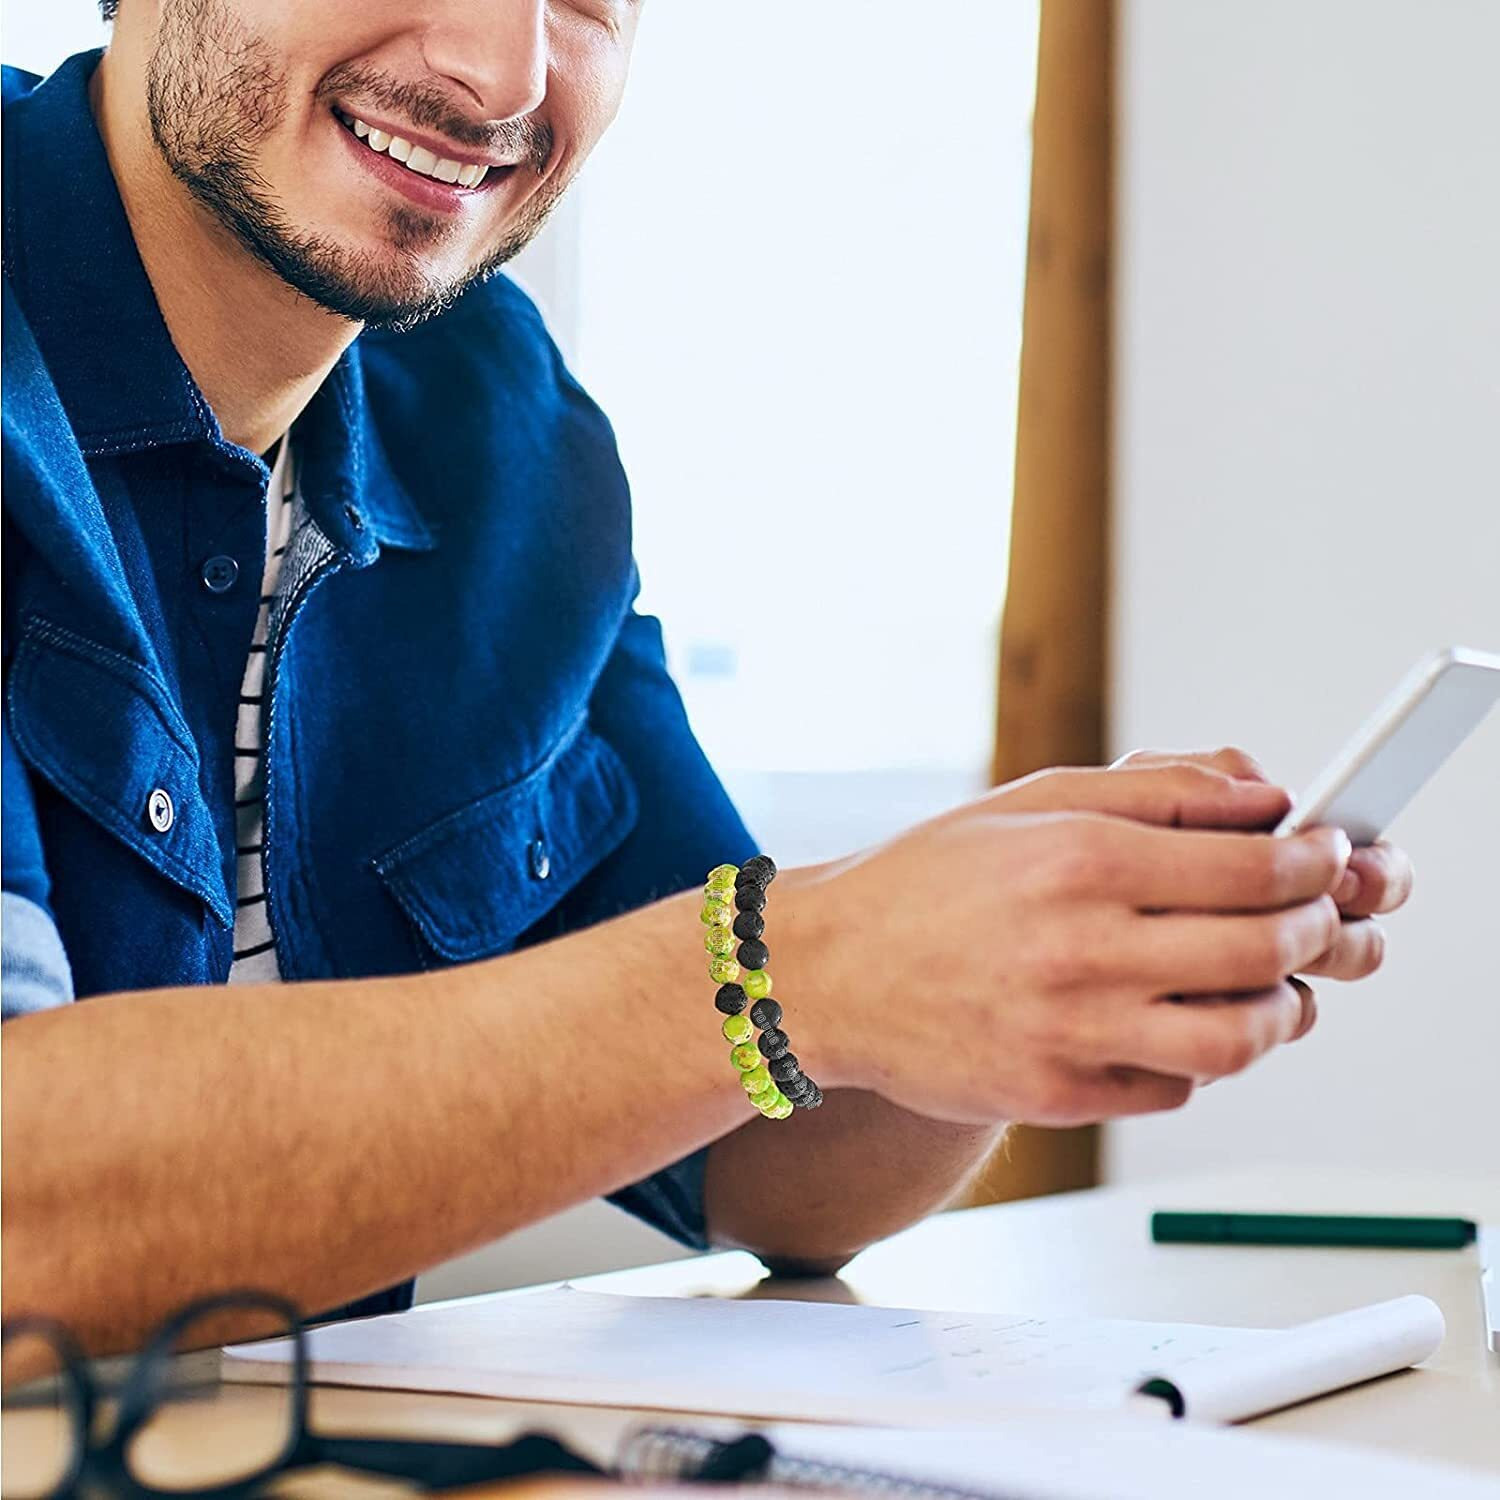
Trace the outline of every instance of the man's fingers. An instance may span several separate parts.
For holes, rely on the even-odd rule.
[[[1342,883],[1333,895],[1345,917],[1365,917],[1390,913],[1404,904],[1411,894],[1413,879],[1412,863],[1405,852],[1389,844],[1378,844],[1354,850]]]
[[[1275,825],[1292,803],[1285,789],[1235,777],[1199,764],[1177,763],[1106,771],[1066,768],[1044,772],[1008,789],[1007,810],[1063,810],[1092,811],[1164,826],[1231,829],[1262,829]]]
[[[1357,919],[1343,922],[1329,950],[1311,961],[1298,966],[1300,972],[1331,979],[1350,981],[1367,977],[1379,968],[1385,956],[1386,940],[1383,926],[1371,919]]]
[[[1177,764],[1201,765],[1240,779],[1269,782],[1269,778],[1258,762],[1246,752],[1236,747],[1223,747],[1212,751],[1157,751],[1139,750],[1131,752],[1113,763],[1115,769],[1141,768]]]
[[[1340,941],[1341,925],[1335,904],[1328,896],[1275,913],[1230,915],[1171,912],[1137,918],[1120,936],[1121,962],[1128,972],[1162,994],[1205,995],[1248,993],[1278,986],[1290,973],[1319,973],[1314,965]]]
[[[1187,1103],[1194,1090],[1193,1080],[1125,1066],[1111,1066],[1099,1068],[1069,1068],[1060,1073],[1060,1083],[1051,1090],[1052,1095],[1036,1108],[1027,1112],[1022,1122],[1056,1128],[1074,1126],[1114,1118],[1176,1109]]]
[[[1229,912],[1276,910],[1309,902],[1333,889],[1349,857],[1349,840],[1339,829],[1317,829],[1287,839],[1239,832],[1167,829],[1116,818],[1081,819],[1073,832],[1074,845],[1059,855],[1056,870],[1038,872],[1040,878],[1055,878],[1064,893],[1121,900],[1140,911],[1176,909]]]
[[[1179,1003],[1161,999],[1139,1009],[1129,1033],[1116,1041],[1117,1062],[1191,1079],[1203,1083],[1239,1072],[1272,1049],[1296,1038],[1305,1027],[1303,1001],[1294,985],[1284,982],[1252,994],[1195,999]]]

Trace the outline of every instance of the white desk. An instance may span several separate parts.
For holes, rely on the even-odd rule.
[[[1407,1293],[1428,1295],[1443,1309],[1448,1332],[1439,1354],[1424,1367],[1261,1419],[1257,1426],[1500,1470],[1500,1359],[1485,1346],[1477,1251],[1391,1251],[1152,1244],[1149,1215],[1156,1208],[1457,1215],[1500,1224],[1500,1174],[1491,1182],[1340,1174],[1291,1169],[1095,1190],[939,1216],[862,1253],[836,1282],[777,1284],[773,1294],[928,1308],[1080,1315],[1275,1327]],[[578,1283],[604,1290],[657,1294],[744,1294],[756,1263],[737,1254],[611,1274]]]
[[[1448,1326],[1444,1346],[1428,1365],[1261,1419],[1255,1426],[1500,1471],[1500,1359],[1485,1347],[1476,1251],[1402,1251],[1154,1245],[1149,1238],[1149,1213],[1158,1208],[1460,1215],[1500,1224],[1500,1178],[1487,1182],[1281,1169],[1084,1192],[939,1216],[864,1252],[834,1281],[767,1283],[751,1256],[727,1254],[586,1278],[578,1286],[645,1295],[767,1295],[931,1308],[1123,1317],[1273,1327],[1412,1292],[1428,1295],[1442,1307]],[[615,1434],[644,1414],[330,1389],[319,1393],[318,1420],[343,1425],[399,1420],[402,1430],[472,1434],[529,1420],[552,1421],[585,1445],[606,1452]]]
[[[1427,1366],[1267,1417],[1258,1426],[1422,1457],[1446,1459],[1500,1474],[1500,1360],[1485,1347],[1476,1252],[1337,1250],[1152,1245],[1148,1215],[1157,1208],[1452,1214],[1500,1222],[1500,1180],[1485,1183],[1269,1171],[1214,1179],[1180,1179],[1147,1187],[1105,1189],[940,1216],[866,1251],[835,1281],[761,1284],[758,1264],[746,1254],[727,1254],[587,1278],[579,1286],[644,1295],[777,1295],[943,1309],[1012,1311],[1276,1326],[1407,1293],[1424,1293],[1442,1306],[1448,1329],[1444,1347]],[[327,1388],[315,1392],[311,1420],[324,1431],[494,1441],[528,1425],[545,1425],[595,1457],[608,1457],[619,1433],[642,1417],[682,1420],[671,1414],[549,1406],[457,1397]],[[230,1442],[236,1413],[244,1404],[276,1398],[264,1387],[225,1387],[214,1411],[206,1410],[194,1442]],[[286,1482],[290,1493],[334,1497],[374,1494],[369,1481],[333,1475],[300,1475]],[[555,1489],[570,1500],[577,1485]]]

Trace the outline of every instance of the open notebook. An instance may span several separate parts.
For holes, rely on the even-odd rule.
[[[775,1425],[758,1430],[772,1455],[753,1476],[779,1486],[814,1489],[881,1500],[1206,1500],[1317,1500],[1358,1495],[1359,1500],[1493,1500],[1497,1488],[1493,1474],[1371,1450],[1239,1429],[1139,1422],[1124,1416],[1051,1414],[994,1423],[984,1429],[923,1430],[837,1426]],[[723,1451],[722,1442],[744,1434],[711,1423],[711,1431],[644,1427],[627,1436],[612,1468],[631,1478],[691,1478]]]
[[[324,1383],[422,1390],[603,1406],[882,1425],[941,1426],[984,1423],[1005,1410],[1139,1405],[1208,1422],[1234,1422],[1409,1366],[1434,1354],[1444,1334],[1442,1314],[1426,1297],[1404,1297],[1284,1330],[921,1311],[786,1301],[635,1297],[586,1292],[565,1286],[528,1293],[474,1298],[309,1331],[313,1379]],[[284,1380],[291,1346],[283,1340],[225,1350],[223,1377],[234,1382]]]

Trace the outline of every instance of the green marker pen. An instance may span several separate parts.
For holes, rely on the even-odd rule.
[[[1155,1212],[1151,1220],[1151,1235],[1155,1243],[1190,1243],[1454,1250],[1463,1248],[1476,1239],[1476,1225],[1462,1218],[1307,1215],[1203,1212]]]

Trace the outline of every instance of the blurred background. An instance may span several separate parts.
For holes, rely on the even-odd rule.
[[[1500,651],[1500,90],[1500,7],[1487,0],[1119,0],[1020,0],[962,0],[935,13],[904,0],[761,0],[753,27],[732,7],[649,0],[624,113],[554,222],[517,265],[582,381],[613,418],[634,490],[643,608],[659,613],[693,725],[764,846],[790,864],[847,853],[1035,764],[1110,758],[1129,748],[1244,745],[1290,787],[1308,780],[1419,654],[1449,642]],[[1187,1112],[1051,1141],[1034,1132],[985,1179],[999,1196],[1271,1161],[1493,1173],[1500,1112],[1500,716],[1493,718],[1404,816],[1394,833],[1415,855],[1421,883],[1376,980],[1325,996],[1319,1030],[1284,1056],[1202,1093]],[[615,1210],[594,1203],[423,1278],[426,1298],[660,1259],[673,1247]],[[5,7],[5,60],[40,71],[105,34],[88,0],[22,7]]]

